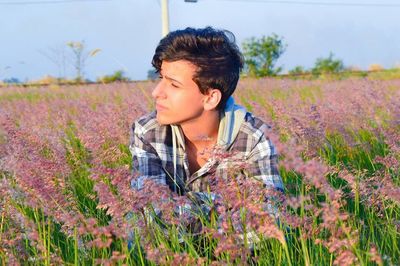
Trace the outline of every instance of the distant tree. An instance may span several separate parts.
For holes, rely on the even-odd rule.
[[[117,70],[119,71],[115,71],[114,74],[110,75],[106,75],[101,77],[97,79],[98,82],[109,83],[118,81],[120,82],[124,82],[129,81],[129,78],[125,76],[125,74],[123,70]]]
[[[350,66],[346,66],[344,69],[344,71],[353,72],[357,72],[362,71],[361,68],[355,65],[348,65]]]
[[[61,79],[65,79],[66,75],[66,64],[67,60],[66,47],[63,45],[57,45],[59,46],[49,47],[47,51],[39,50],[39,54],[40,53],[48,59],[54,64],[57,66],[58,72],[58,78]]]
[[[5,77],[6,73],[7,70],[11,69],[11,66],[7,66],[0,68],[0,79]]]
[[[151,80],[155,80],[158,79],[159,75],[156,71],[155,69],[150,69],[149,71],[148,69],[147,75],[147,79]]]
[[[28,81],[30,82],[28,83],[37,84],[72,84],[76,83],[76,80],[66,79],[53,76],[49,75],[44,75],[44,76],[38,79]],[[87,79],[85,82],[89,82]]]
[[[72,64],[74,67],[76,71],[76,81],[80,82],[84,80],[84,71],[86,64],[87,59],[91,57],[94,57],[97,53],[101,51],[101,50],[97,48],[90,51],[86,51],[85,41],[80,41],[82,42],[69,42],[68,41],[67,46],[71,48],[72,54]]]
[[[308,73],[308,71],[302,66],[298,66],[294,67],[291,71],[290,69],[288,73],[291,75],[302,75]]]
[[[380,71],[384,70],[384,67],[382,65],[375,63],[368,66],[368,68],[369,71]]]
[[[283,38],[275,34],[270,35],[272,36],[264,36],[260,39],[252,38],[244,41],[242,45],[243,49],[243,53],[245,58],[245,72],[250,76],[256,77],[273,76],[277,74],[282,71],[282,67],[275,67],[276,62],[286,49],[287,45],[283,43]]]
[[[338,73],[343,71],[345,67],[343,61],[339,59],[334,59],[334,54],[331,52],[328,58],[317,58],[317,59],[313,68],[312,69],[312,73],[316,75],[330,73]]]
[[[4,83],[11,84],[18,84],[22,82],[17,78],[13,77],[9,78],[7,78],[3,80]]]

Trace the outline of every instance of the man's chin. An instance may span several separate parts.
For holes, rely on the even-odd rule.
[[[157,115],[156,120],[157,118],[157,122],[161,125],[168,125],[174,122],[172,121],[171,121],[165,118],[161,117]]]

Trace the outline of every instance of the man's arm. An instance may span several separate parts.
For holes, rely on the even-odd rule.
[[[132,126],[129,147],[132,157],[133,175],[138,174],[137,178],[132,179],[131,184],[132,188],[135,188],[139,190],[143,188],[143,182],[147,179],[151,179],[158,183],[162,184],[166,184],[166,174],[162,166],[161,160],[153,146],[145,139],[144,134],[142,134],[143,129],[141,125],[136,122]]]
[[[250,152],[247,158],[247,161],[250,165],[249,170],[249,176],[257,179],[263,182],[266,187],[270,188],[274,188],[283,192],[284,188],[283,183],[279,173],[277,162],[278,156],[275,148],[269,139],[263,134],[252,150]]]

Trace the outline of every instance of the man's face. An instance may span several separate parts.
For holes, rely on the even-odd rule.
[[[180,60],[179,61],[171,62],[163,61],[161,67],[160,76],[160,80],[152,93],[156,103],[157,117],[157,121],[161,124],[177,124],[181,125],[188,122],[192,122],[201,116],[204,110],[203,102],[206,96],[201,93],[197,84],[192,79],[197,67],[188,61]]]

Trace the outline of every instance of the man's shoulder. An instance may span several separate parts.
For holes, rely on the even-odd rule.
[[[238,133],[230,149],[242,152],[249,153],[254,150],[257,145],[263,145],[268,142],[268,135],[267,133],[270,127],[269,125],[265,123],[262,119],[256,116],[249,112],[247,112],[241,125]]]
[[[275,148],[269,137],[270,133],[269,132],[271,127],[260,118],[256,116],[249,112],[247,112],[244,120],[241,125],[240,129],[230,149],[230,150],[239,152],[240,156],[247,159],[251,161],[255,161],[260,160],[260,162],[264,160],[263,158],[268,157],[268,158],[276,154]]]
[[[251,137],[258,139],[266,133],[271,127],[260,118],[256,116],[249,112],[247,112],[245,116],[244,120],[239,131]]]
[[[135,133],[142,136],[159,130],[163,130],[166,126],[161,125],[157,122],[156,115],[156,110],[152,112],[148,113],[140,117],[133,123],[132,127]]]

